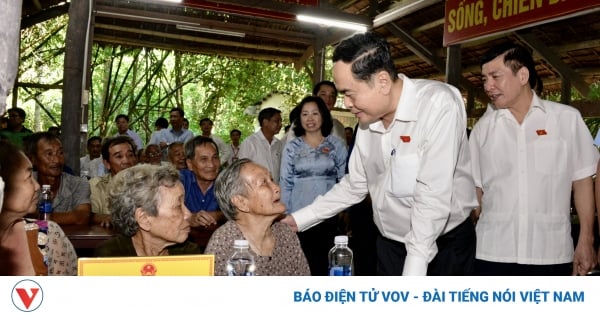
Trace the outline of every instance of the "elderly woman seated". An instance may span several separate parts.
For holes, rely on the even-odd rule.
[[[32,164],[22,151],[14,145],[0,140],[0,177],[5,181],[4,196],[0,202],[0,276],[67,275],[77,275],[77,255],[73,246],[58,224],[52,221],[40,221],[33,219],[25,219],[26,215],[36,213],[39,196],[40,186],[32,174]]]
[[[280,200],[280,187],[273,182],[270,174],[267,169],[247,159],[241,159],[234,162],[220,173],[216,180],[215,187],[215,193],[221,210],[228,221],[213,233],[206,249],[205,254],[215,254],[215,275],[227,275],[226,267],[227,261],[233,252],[233,244],[235,239],[247,239],[250,245],[250,250],[255,257],[256,266],[255,275],[270,276],[283,276],[310,275],[309,267],[296,234],[286,225],[277,221],[277,218],[285,212],[285,206]]]
[[[112,222],[121,234],[101,244],[96,250],[95,254],[100,257],[131,256],[148,256],[201,254],[199,247],[194,243],[187,240],[190,230],[189,219],[191,214],[184,204],[184,190],[179,178],[179,172],[172,166],[158,166],[146,164],[140,164],[121,171],[114,177],[112,186],[109,193],[109,206],[111,210]]]

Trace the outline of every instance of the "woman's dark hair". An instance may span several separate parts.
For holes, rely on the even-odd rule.
[[[315,96],[308,96],[301,100],[301,101],[297,107],[298,109],[298,114],[294,122],[294,126],[293,130],[296,137],[299,137],[305,135],[306,131],[302,126],[301,123],[302,110],[305,104],[313,102],[317,104],[318,109],[321,115],[322,124],[321,127],[321,133],[325,138],[330,134],[333,127],[333,121],[330,113],[326,105],[323,100],[319,97]]]

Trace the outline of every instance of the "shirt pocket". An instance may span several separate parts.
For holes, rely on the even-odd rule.
[[[400,198],[410,197],[414,195],[414,188],[415,190],[417,176],[420,165],[419,155],[416,153],[403,155],[392,155],[390,163],[391,163],[391,177],[389,190],[392,196]]]
[[[563,173],[567,171],[567,147],[565,141],[558,139],[539,139],[534,142],[535,168],[538,173],[546,175],[554,175]]]

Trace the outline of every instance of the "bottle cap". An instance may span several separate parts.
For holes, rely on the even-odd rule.
[[[51,185],[45,184],[43,186],[42,184],[42,189],[50,189],[51,187]]]
[[[338,235],[340,236],[336,236],[334,240],[334,244],[347,244],[348,242],[348,236],[346,235]]]
[[[248,240],[243,239],[241,240],[234,240],[234,247],[249,247],[249,243]]]

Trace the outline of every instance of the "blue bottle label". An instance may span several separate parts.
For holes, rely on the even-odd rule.
[[[351,267],[349,266],[333,266],[335,267],[331,267],[329,273],[330,276],[351,276]]]
[[[52,203],[50,202],[42,202],[39,207],[39,212],[44,213],[49,213],[53,212],[52,205]]]

